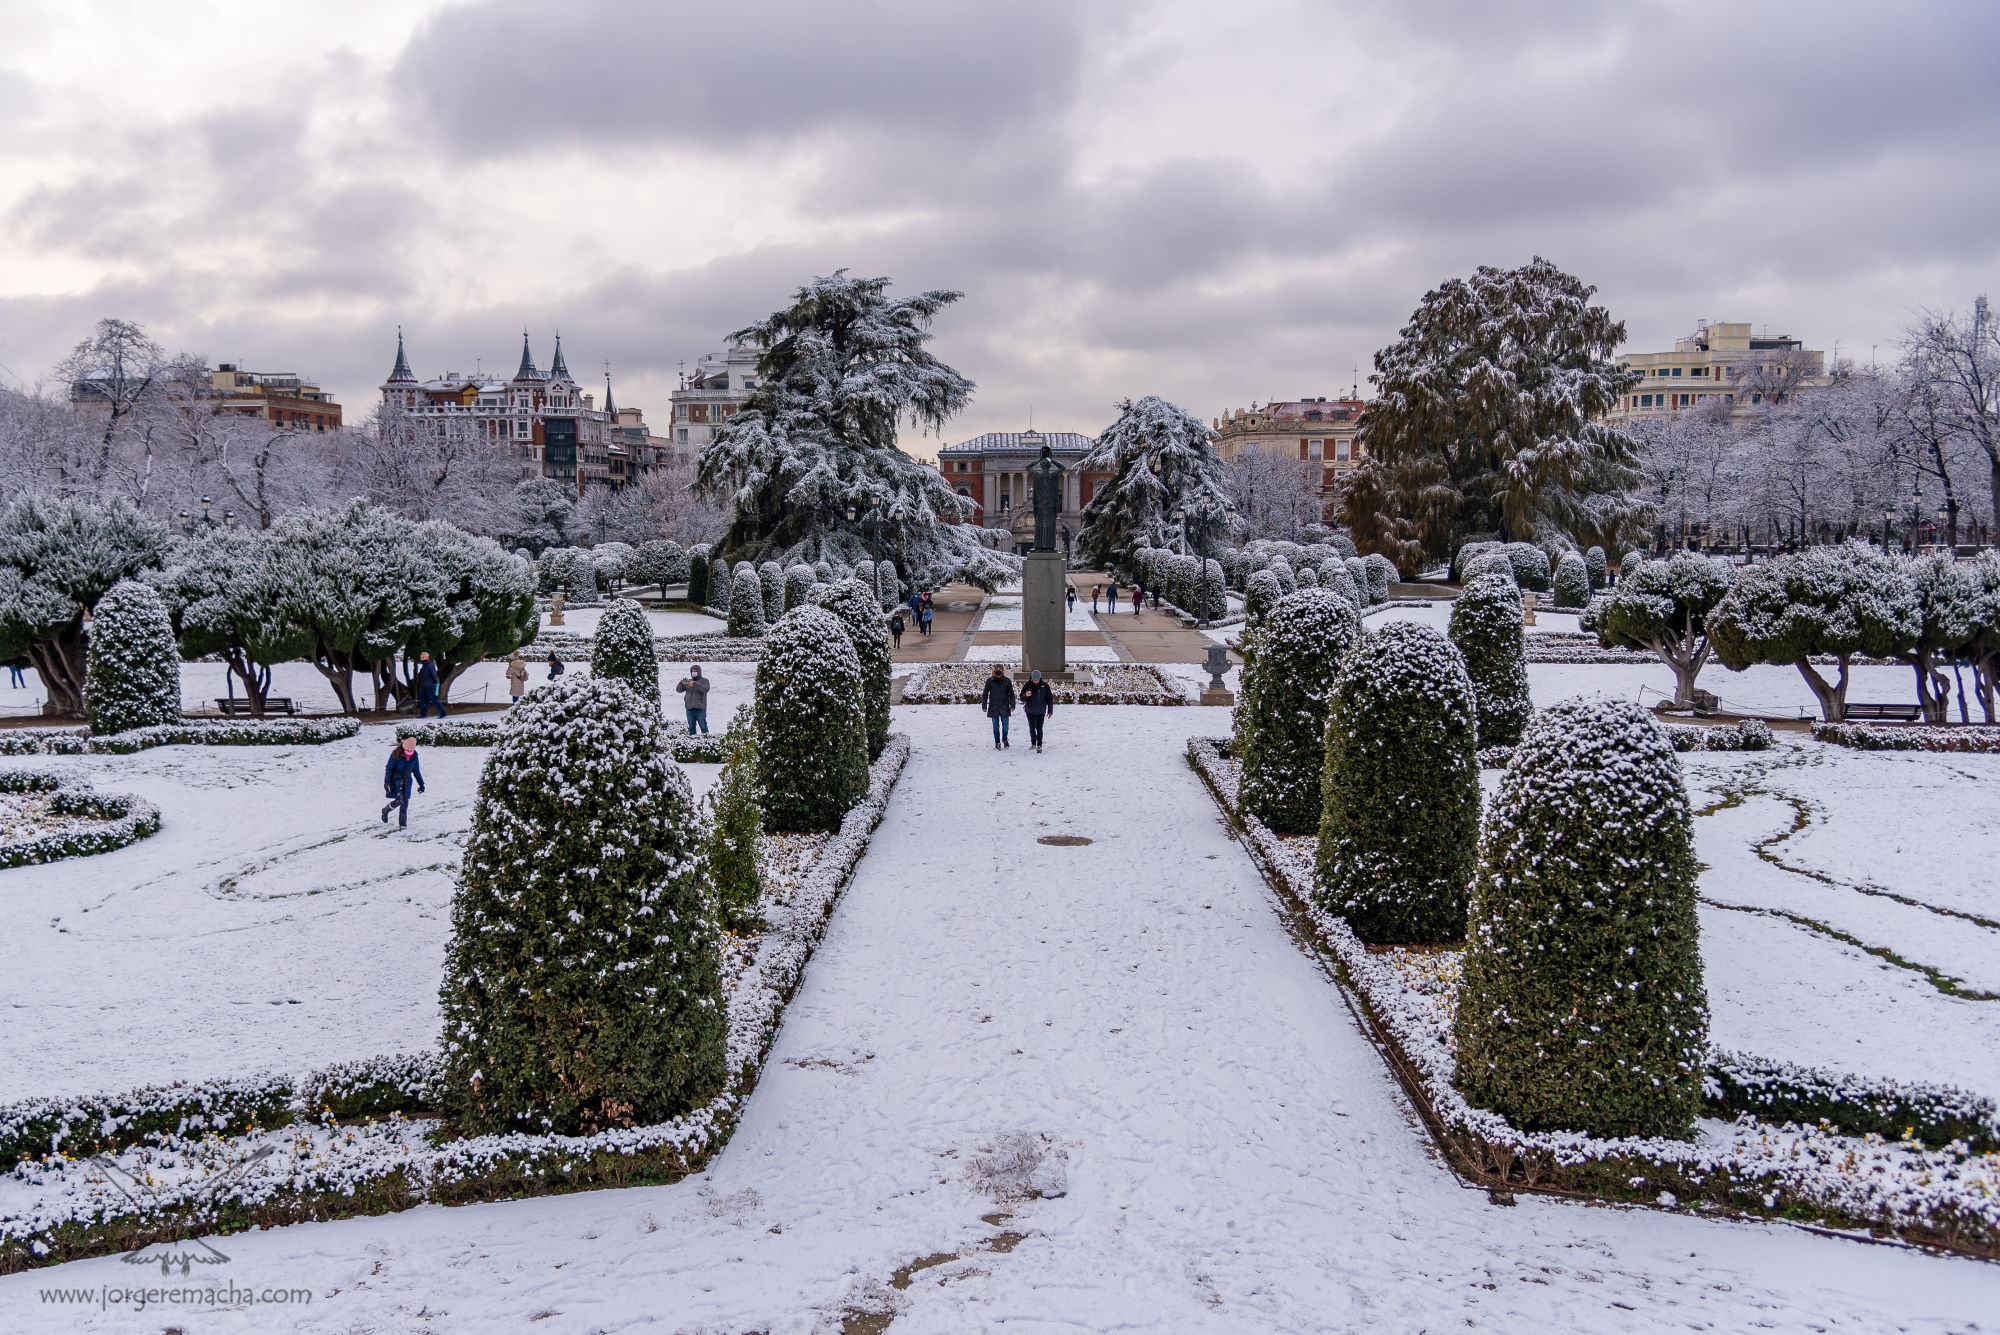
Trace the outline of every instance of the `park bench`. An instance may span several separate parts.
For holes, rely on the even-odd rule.
[[[1921,708],[1918,704],[1882,703],[1848,703],[1843,710],[1846,721],[1886,721],[1917,722],[1921,716]]]
[[[225,715],[249,715],[252,711],[251,702],[246,698],[227,697],[216,698],[215,702],[220,712]],[[281,712],[292,716],[298,712],[293,698],[270,696],[265,699],[265,712]]]

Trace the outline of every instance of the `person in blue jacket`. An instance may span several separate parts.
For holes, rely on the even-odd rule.
[[[447,717],[439,698],[439,673],[428,652],[420,654],[420,665],[416,680],[419,711],[418,718],[425,718],[429,708],[436,707],[440,718]]]
[[[381,821],[387,823],[391,811],[400,809],[399,827],[406,827],[412,782],[420,793],[426,790],[419,762],[416,739],[406,736],[392,752],[385,767],[384,790],[388,803],[381,809]]]

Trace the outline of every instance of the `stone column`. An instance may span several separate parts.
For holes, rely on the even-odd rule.
[[[1059,551],[1034,551],[1024,559],[1022,606],[1023,671],[1041,670],[1045,679],[1055,680],[1067,671],[1064,596],[1066,589],[1067,562]]]

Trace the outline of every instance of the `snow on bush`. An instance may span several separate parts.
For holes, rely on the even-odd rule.
[[[1478,740],[1481,746],[1510,745],[1518,741],[1533,711],[1525,666],[1525,640],[1520,592],[1511,577],[1483,574],[1469,582],[1452,605],[1448,634],[1463,656],[1477,699]]]
[[[1523,1130],[1573,1130],[1604,1137],[1689,1137],[1700,1109],[1708,1016],[1699,945],[1691,810],[1673,749],[1649,715],[1634,703],[1598,696],[1568,700],[1541,711],[1515,750],[1482,833],[1456,1024],[1459,1087],[1475,1106],[1492,1109]]]
[[[689,559],[678,543],[667,540],[650,540],[639,545],[630,564],[630,574],[633,582],[643,585],[655,585],[664,590],[667,585],[686,582],[689,577]]]
[[[198,1138],[211,1134],[227,1136],[244,1134],[254,1127],[277,1127],[290,1121],[291,1086],[284,1078],[268,1073],[242,1078],[144,1088],[113,1096],[33,1098],[0,1107],[0,1169],[59,1156],[73,1160],[108,1149],[120,1148],[156,1135]]]
[[[1590,590],[1594,593],[1601,591],[1608,586],[1608,564],[1606,551],[1603,547],[1592,545],[1584,555]]]
[[[1268,570],[1276,578],[1282,592],[1286,597],[1297,591],[1296,575],[1288,560],[1280,557],[1274,559]]]
[[[1886,1080],[1818,1070],[1790,1063],[1717,1050],[1707,1056],[1704,1096],[1711,1109],[1732,1113],[1750,1113],[1765,1121],[1832,1125],[1848,1135],[1875,1135],[1894,1142],[1907,1136],[1938,1149],[1957,1142],[1975,1151],[1989,1153],[2000,1147],[2000,1110],[1993,1099],[1952,1086]]]
[[[1400,574],[1392,561],[1380,553],[1371,553],[1362,560],[1367,573],[1370,603],[1385,603],[1390,595],[1390,585],[1398,580]]]
[[[1250,576],[1245,598],[1246,623],[1251,633],[1260,626],[1271,611],[1285,595],[1277,573],[1267,569],[1258,571]]]
[[[1464,542],[1454,555],[1449,572],[1463,585],[1475,577],[1470,568],[1473,562],[1497,552],[1504,553],[1506,543],[1488,541]],[[1511,561],[1508,566],[1511,572]]]
[[[1320,569],[1320,586],[1348,600],[1359,616],[1369,603],[1364,591],[1358,587],[1349,572],[1344,561],[1337,558],[1323,564]]]
[[[248,720],[185,720],[176,724],[151,726],[98,737],[90,736],[86,729],[26,729],[0,732],[0,755],[73,754],[128,754],[167,745],[314,745],[354,736],[359,730],[359,720],[351,717]]]
[[[344,1122],[423,1110],[436,1111],[445,1105],[444,1066],[435,1051],[411,1054],[399,1053],[337,1063],[310,1073],[297,1082],[292,1098],[293,1116],[328,1116]],[[280,1119],[265,1120],[266,1127],[282,1124]]]
[[[786,613],[809,604],[813,585],[819,581],[813,566],[803,563],[797,563],[784,570],[783,609]]]
[[[453,929],[441,990],[445,1097],[458,1126],[470,1131],[529,1130],[569,1135],[660,1123],[701,1105],[721,1090],[725,1072],[718,929],[699,869],[692,795],[685,776],[663,753],[658,712],[616,679],[572,676],[540,688],[516,706],[482,773],[453,907]]]
[[[706,552],[694,551],[689,555],[688,599],[695,607],[708,606],[710,599],[710,562]]]
[[[563,592],[567,605],[574,606],[596,603],[598,594],[596,564],[589,551],[573,547],[545,550],[538,565],[538,589],[545,594]]]
[[[1515,575],[1515,567],[1503,544],[1484,544],[1492,549],[1474,555],[1466,560],[1462,567],[1461,580],[1468,585],[1479,578],[1495,575],[1502,576],[1517,588],[1516,599],[1519,603],[1519,585]]]
[[[1811,731],[1815,740],[1860,750],[1908,750],[2000,753],[2000,726],[1934,726],[1815,722]]]
[[[758,777],[757,735],[752,707],[740,705],[727,731],[729,740],[720,776],[703,801],[704,825],[703,860],[708,882],[714,892],[723,924],[733,928],[747,927],[754,922],[762,888],[757,846],[763,825],[763,796]]]
[[[710,558],[708,564],[709,606],[725,614],[730,610],[734,580],[734,572],[727,561],[718,556]]]
[[[1379,943],[1452,941],[1465,934],[1467,888],[1474,868],[1479,816],[1476,695],[1462,656],[1440,630],[1405,620],[1367,632],[1339,670],[1327,719],[1318,852],[1320,898],[1329,911],[1344,916],[1363,940]]]
[[[13,795],[13,803],[0,801],[0,867],[23,866],[112,851],[158,832],[160,825],[159,810],[149,802],[130,794],[97,792],[86,780],[56,773],[30,770],[0,770],[0,795]]]
[[[181,722],[180,658],[173,627],[159,594],[149,586],[129,579],[116,584],[98,601],[90,624],[84,695],[90,730],[99,735]]]
[[[1771,749],[1774,744],[1774,736],[1768,724],[1759,719],[1746,719],[1735,723],[1708,726],[1663,724],[1675,752],[1705,751],[1758,751]]]
[[[659,669],[650,623],[643,608],[634,599],[618,598],[612,601],[601,616],[596,629],[591,665],[592,676],[621,680],[657,710],[660,704]]]
[[[1579,623],[1596,631],[1602,646],[1650,651],[1675,671],[1677,704],[1692,705],[1696,680],[1711,651],[1707,631],[1709,616],[1728,593],[1734,580],[1734,570],[1728,561],[1682,551],[1666,561],[1645,562],[1627,572],[1610,595],[1593,602]]]
[[[901,579],[894,561],[885,558],[876,563],[876,583],[881,605],[885,611],[893,607],[900,601]]]
[[[1255,651],[1243,669],[1242,696],[1236,712],[1236,752],[1243,764],[1242,801],[1273,829],[1286,833],[1307,833],[1316,829],[1321,815],[1320,778],[1326,761],[1325,732],[1331,693],[1340,665],[1360,638],[1359,620],[1349,601],[1325,589],[1304,589],[1281,600],[1266,616],[1256,635]]]
[[[1533,544],[1525,542],[1510,542],[1505,545],[1505,552],[1513,566],[1516,582],[1525,590],[1549,592],[1553,583],[1549,554]]]
[[[1635,549],[1627,552],[1621,559],[1619,567],[1619,577],[1621,583],[1635,572],[1648,558],[1643,551]]]
[[[1317,570],[1310,566],[1301,568],[1297,573],[1296,579],[1300,588],[1318,588],[1320,584]]]
[[[1373,595],[1367,563],[1364,559],[1357,557],[1346,559],[1343,563],[1366,605],[1373,606],[1378,600]]]
[[[820,586],[815,593],[815,603],[838,617],[856,653],[860,668],[858,686],[863,697],[868,756],[871,761],[879,756],[887,738],[890,713],[892,651],[886,624],[872,592],[857,579],[847,579],[836,584]]]
[[[1192,610],[1199,621],[1212,622],[1223,620],[1228,614],[1228,607],[1225,576],[1220,562],[1211,559],[1204,562],[1196,591],[1196,605]]]
[[[758,564],[755,568],[763,602],[763,617],[766,625],[774,623],[787,609],[785,603],[785,570],[776,561],[767,560]]]
[[[1554,606],[1565,609],[1581,609],[1590,602],[1591,585],[1588,570],[1583,558],[1573,550],[1564,553],[1557,564],[1553,582]]]
[[[864,791],[868,766],[865,710],[859,698],[861,664],[840,617],[822,607],[806,606],[787,613],[768,633],[756,680],[760,783],[764,791],[767,828],[782,832],[833,830]]]
[[[1190,702],[1180,685],[1164,676],[1157,668],[1138,664],[1094,665],[1090,666],[1091,684],[1051,682],[1054,702],[1059,705],[1084,704],[1109,704],[1155,706],[1184,706]],[[921,669],[902,692],[901,704],[977,704],[990,670],[969,665],[945,663]]]
[[[763,586],[756,571],[746,563],[740,563],[734,575],[725,633],[734,639],[761,638],[767,626]]]

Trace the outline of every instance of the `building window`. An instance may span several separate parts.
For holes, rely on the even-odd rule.
[[[1004,511],[1011,508],[1011,494],[1004,491],[1000,493],[999,502],[1000,509]]]
[[[688,442],[689,436],[688,428],[683,427],[676,430],[676,443],[684,444]]]
[[[1682,368],[1676,367],[1672,369],[1672,377],[1679,378],[1682,374]]]
[[[1346,461],[1350,459],[1350,445],[1348,441],[1337,441],[1336,450],[1337,461]]]
[[[1323,459],[1324,445],[1323,440],[1310,440],[1308,450],[1308,460],[1319,461]]]

